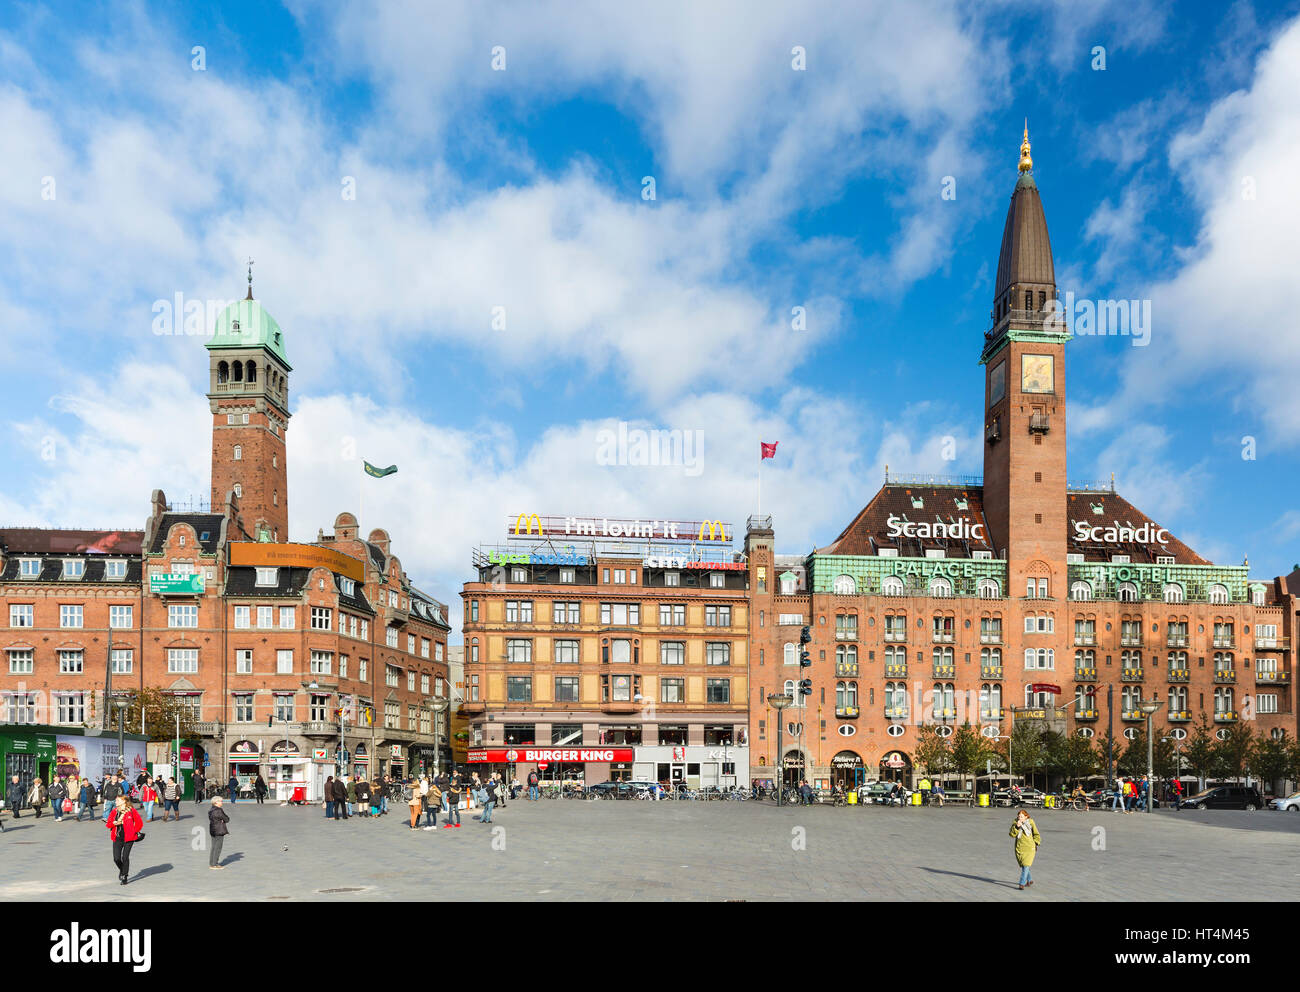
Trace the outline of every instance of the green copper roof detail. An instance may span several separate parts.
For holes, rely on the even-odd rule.
[[[284,336],[277,322],[256,300],[244,299],[228,305],[217,317],[212,338],[205,345],[209,349],[263,347],[275,354],[285,366],[291,370],[285,350]]]

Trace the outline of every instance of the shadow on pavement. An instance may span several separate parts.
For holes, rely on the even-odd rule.
[[[1003,887],[1019,889],[1018,884],[998,880],[990,878],[937,869],[921,866],[917,866],[921,870],[936,874],[946,875],[984,882],[995,885],[999,887]]]
[[[157,875],[165,873],[173,869],[173,865],[169,863],[157,865],[146,868],[134,874],[129,880],[131,882],[136,882],[152,875]]]

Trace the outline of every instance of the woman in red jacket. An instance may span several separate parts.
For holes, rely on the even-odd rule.
[[[143,821],[126,796],[121,795],[116,798],[114,809],[110,813],[106,823],[112,839],[114,863],[118,866],[120,883],[124,885],[128,884],[130,851],[134,843],[139,837],[143,828]]]

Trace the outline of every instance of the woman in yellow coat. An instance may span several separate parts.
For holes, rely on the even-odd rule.
[[[1034,883],[1029,874],[1038,846],[1041,842],[1041,836],[1034,822],[1026,810],[1020,809],[1015,820],[1010,829],[1009,836],[1014,839],[1014,851],[1017,862],[1021,868],[1019,887],[1022,890]]]

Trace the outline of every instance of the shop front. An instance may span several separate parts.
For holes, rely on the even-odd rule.
[[[370,757],[367,743],[357,742],[351,756],[351,775],[360,776],[368,780],[370,776]]]
[[[615,772],[631,779],[637,749],[630,747],[593,747],[589,748],[519,746],[515,747],[469,748],[466,761],[482,776],[496,772],[503,774],[508,782],[516,775],[525,785],[530,772],[536,770],[540,778],[556,784],[591,785],[611,779]]]
[[[749,749],[745,746],[717,746],[662,745],[638,747],[630,778],[636,781],[651,781],[668,785],[674,788],[681,786],[691,789],[715,787],[724,789],[749,784]]]
[[[409,747],[408,756],[409,774],[415,777],[426,776],[433,776],[436,770],[446,769],[447,765],[438,760],[439,753],[438,748],[433,745],[414,744]]]
[[[260,774],[261,762],[261,749],[257,743],[250,740],[238,740],[228,750],[228,770],[225,780],[214,783],[224,791],[232,775],[237,781],[240,794],[252,794],[256,778]]]
[[[279,801],[286,802],[293,798],[295,789],[303,789],[305,797],[311,798],[307,791],[311,780],[310,763],[306,755],[301,754],[297,743],[290,740],[282,740],[272,743],[269,773],[267,781],[270,797]]]
[[[380,770],[381,774],[387,774],[396,779],[404,778],[409,764],[404,753],[403,744],[389,744],[388,749],[388,768]]]
[[[106,775],[121,771],[132,779],[146,769],[145,738],[135,734],[124,734],[124,750],[119,750],[118,735],[63,727],[7,724],[0,727],[0,766],[3,770],[6,793],[13,776],[17,774],[25,792],[29,791],[35,778],[39,777],[47,786],[55,776],[85,777],[98,785]]]
[[[912,777],[912,763],[910,758],[906,753],[899,751],[892,751],[883,756],[879,764],[879,781],[899,782],[906,787],[911,787]]]
[[[327,747],[313,746],[311,750],[311,759],[307,769],[308,778],[307,799],[311,802],[318,802],[324,799],[324,785],[327,779],[334,776],[336,768],[334,749]]]
[[[786,752],[784,760],[783,783],[785,788],[797,788],[806,777],[806,766],[803,752],[798,749],[793,749]]]
[[[866,780],[865,764],[861,756],[852,751],[846,750],[835,754],[831,760],[831,777],[832,783],[846,790],[855,789]]]

